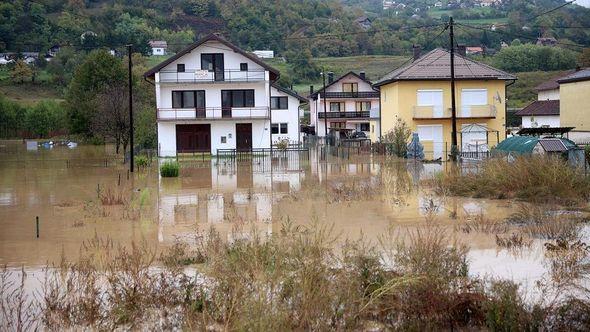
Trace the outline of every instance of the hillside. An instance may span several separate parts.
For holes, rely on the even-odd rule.
[[[440,30],[451,15],[456,21],[475,25],[488,31],[459,26],[456,30],[457,39],[460,43],[475,45],[483,44],[490,48],[498,48],[501,41],[510,42],[515,38],[535,40],[539,36],[551,36],[573,44],[590,45],[590,26],[590,10],[576,5],[569,5],[532,20],[527,18],[561,4],[564,0],[540,0],[533,3],[527,0],[505,1],[498,7],[480,8],[475,1],[465,1],[461,7],[433,8],[435,0],[417,1],[399,1],[405,6],[384,10],[381,1],[369,0],[306,0],[302,1],[244,0],[172,0],[168,1],[104,0],[68,1],[64,0],[16,0],[0,4],[0,52],[43,51],[54,44],[71,45],[84,49],[99,47],[122,49],[123,45],[133,43],[136,51],[148,53],[147,41],[151,39],[163,39],[168,42],[172,51],[177,51],[200,36],[213,32],[222,33],[245,50],[270,49],[285,57],[290,52],[310,51],[313,57],[368,55],[372,54],[395,55],[407,55],[412,44],[423,44],[427,49],[448,44],[445,38],[430,40]],[[503,24],[493,31],[489,30],[490,24]],[[365,16],[369,20],[359,23]]]

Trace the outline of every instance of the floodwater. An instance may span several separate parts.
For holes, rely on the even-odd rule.
[[[21,141],[0,142],[0,265],[36,270],[48,264],[58,263],[62,257],[75,259],[83,242],[96,236],[110,239],[123,245],[142,240],[160,249],[177,241],[195,242],[203,231],[213,227],[231,240],[248,235],[252,228],[270,237],[285,223],[330,227],[340,240],[361,238],[376,245],[392,229],[412,229],[428,223],[442,224],[456,240],[469,246],[470,273],[474,275],[509,278],[526,285],[532,285],[548,273],[541,241],[535,241],[531,247],[519,255],[497,248],[494,235],[458,231],[457,226],[468,218],[483,214],[488,218],[501,220],[513,213],[518,203],[509,201],[450,197],[440,197],[419,183],[452,166],[448,164],[420,164],[386,160],[368,155],[352,156],[345,158],[330,157],[324,162],[314,149],[307,157],[296,155],[271,160],[266,158],[237,162],[221,160],[183,162],[180,178],[159,178],[157,160],[148,168],[130,174],[111,146],[79,146],[71,149],[65,146],[29,150]],[[113,205],[104,205],[98,196],[114,198],[121,201]],[[39,237],[36,236],[36,217],[39,217]]]

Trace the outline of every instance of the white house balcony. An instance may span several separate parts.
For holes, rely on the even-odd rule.
[[[330,111],[328,112],[318,112],[318,115],[319,119],[369,119],[370,117],[370,111]]]
[[[266,70],[246,70],[248,71],[234,70],[211,71],[205,70],[188,70],[184,72],[172,71],[159,71],[159,83],[209,83],[242,82],[258,82],[266,80]]]
[[[226,120],[259,119],[270,119],[269,107],[226,107],[208,107],[206,108],[159,108],[157,111],[157,117],[158,121],[193,121]]]
[[[457,108],[456,118],[478,118],[482,119],[489,118],[495,118],[497,111],[495,105],[462,105]],[[452,112],[451,108],[445,108],[442,106],[413,106],[413,119],[417,120],[422,119],[450,119],[452,116]]]
[[[367,92],[326,92],[325,94],[325,98],[328,99],[337,99],[358,98],[368,99],[373,98],[379,98],[380,96],[380,92],[374,91],[369,91]]]

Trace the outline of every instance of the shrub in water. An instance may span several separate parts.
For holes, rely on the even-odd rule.
[[[162,177],[178,177],[179,173],[179,169],[180,167],[178,163],[179,162],[171,161],[166,161],[161,165],[160,169],[160,173]]]
[[[151,163],[151,160],[145,155],[137,155],[139,156],[135,156],[135,164],[140,168],[144,168],[148,167]]]

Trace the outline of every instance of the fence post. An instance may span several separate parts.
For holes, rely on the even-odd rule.
[[[36,238],[39,238],[40,234],[38,233],[40,233],[39,220],[39,216],[36,216]]]

